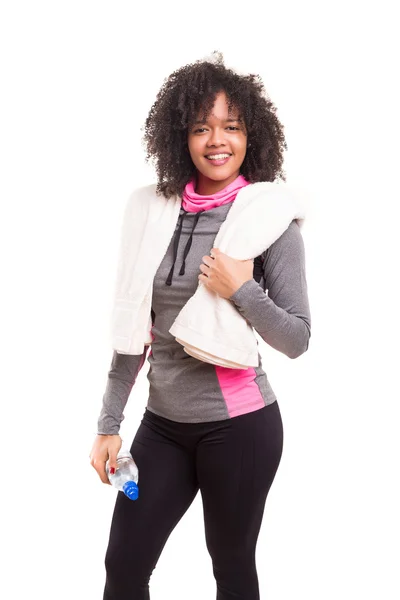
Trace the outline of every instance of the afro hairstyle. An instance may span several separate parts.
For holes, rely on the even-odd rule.
[[[225,92],[228,102],[229,108],[235,107],[244,123],[247,134],[247,148],[246,155],[239,171],[250,183],[262,181],[287,180],[283,168],[284,150],[288,149],[284,134],[284,128],[276,114],[276,108],[267,94],[260,76],[253,74],[241,75],[224,65],[222,53],[214,51],[211,58],[199,60],[178,69],[165,79],[146,118],[142,142],[146,151],[146,162],[150,161],[154,164],[157,175],[157,193],[169,198],[174,195],[181,196],[186,185],[196,174],[196,169],[190,156],[187,141],[189,129],[199,115],[207,119],[219,92]]]

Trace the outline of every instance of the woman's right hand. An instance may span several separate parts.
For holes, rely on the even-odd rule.
[[[108,459],[110,461],[109,466],[112,468],[116,469],[117,465],[117,457],[122,445],[122,438],[118,435],[101,435],[97,434],[90,453],[90,464],[94,467],[103,483],[111,485],[111,484],[107,476],[105,466]]]

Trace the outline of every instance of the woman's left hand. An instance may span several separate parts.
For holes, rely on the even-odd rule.
[[[238,260],[230,257],[217,248],[212,248],[210,252],[211,256],[202,256],[203,264],[200,265],[201,274],[197,278],[204,283],[209,289],[217,293],[222,297],[228,299],[240,288],[242,284],[253,278],[254,260]]]

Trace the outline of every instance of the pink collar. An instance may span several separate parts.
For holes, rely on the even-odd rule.
[[[196,213],[201,211],[208,210],[233,201],[241,188],[249,184],[249,183],[241,174],[237,178],[222,190],[212,195],[202,195],[198,194],[194,191],[195,179],[193,178],[185,187],[182,197],[182,207],[188,212]]]

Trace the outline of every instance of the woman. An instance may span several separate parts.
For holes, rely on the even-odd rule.
[[[140,499],[134,503],[119,491],[116,501],[105,562],[106,568],[105,600],[149,600],[149,579],[168,537],[200,491],[203,504],[207,548],[211,556],[219,600],[259,600],[255,553],[267,495],[282,457],[283,431],[278,403],[258,355],[258,366],[244,369],[222,367],[190,356],[169,330],[181,308],[194,294],[200,283],[230,302],[269,345],[293,359],[308,350],[311,323],[306,281],[304,247],[298,223],[294,219],[278,239],[254,260],[236,260],[214,247],[213,241],[241,189],[259,182],[286,181],[282,168],[285,143],[283,128],[258,76],[240,75],[225,67],[220,53],[211,60],[202,60],[177,70],[166,79],[147,118],[145,128],[146,160],[153,159],[158,177],[157,192],[166,198],[179,197],[182,202],[174,235],[154,277],[151,310],[152,318],[148,405],[130,449],[140,471]],[[128,396],[147,355],[148,346],[138,355],[114,351],[96,437],[91,453],[91,463],[104,483],[108,483],[104,465],[108,458],[113,469],[121,443],[119,430]]]

